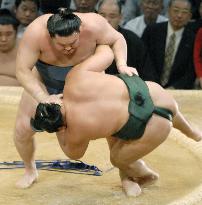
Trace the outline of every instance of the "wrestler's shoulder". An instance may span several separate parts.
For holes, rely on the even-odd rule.
[[[23,36],[23,38],[28,38],[28,39],[32,38],[37,39],[41,38],[41,35],[42,37],[45,31],[46,33],[47,21],[50,15],[48,14],[46,15],[44,15],[40,16],[31,23],[27,27]]]
[[[82,21],[83,22],[90,22],[98,24],[99,23],[103,21],[106,21],[106,19],[100,15],[96,13],[92,12],[86,13],[79,13],[75,12],[74,14],[78,16]]]
[[[46,28],[48,19],[52,14],[46,14],[42,15],[38,17],[31,23],[29,24],[30,25],[26,28],[31,29]]]

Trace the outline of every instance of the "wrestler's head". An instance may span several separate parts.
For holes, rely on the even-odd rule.
[[[0,9],[0,52],[8,52],[14,48],[16,44],[16,40],[17,28],[19,24],[19,23],[16,18],[12,15],[10,11],[6,9]]]
[[[70,12],[65,8],[60,8],[58,13],[54,14],[55,15],[50,16],[47,22],[47,28],[51,38],[52,38],[53,44],[57,50],[67,55],[73,54],[76,49],[79,45],[79,36],[80,32],[81,20],[78,16]]]
[[[52,104],[44,103],[39,103],[36,110],[35,117],[31,119],[30,123],[33,130],[33,131],[40,132],[46,131],[50,133],[56,132],[60,130],[58,129],[63,126],[63,119],[61,111],[61,107],[60,105],[51,103]]]

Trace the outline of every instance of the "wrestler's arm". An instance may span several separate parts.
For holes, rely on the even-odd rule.
[[[121,73],[125,73],[129,75],[137,74],[137,70],[135,68],[129,67],[127,65],[127,45],[125,39],[122,34],[114,29],[106,20],[106,19],[101,16],[97,14],[95,14],[96,22],[96,24],[94,29],[96,33],[97,39],[97,44],[105,44],[110,45],[114,53],[114,55],[118,71]]]
[[[101,72],[105,70],[110,66],[114,58],[113,52],[112,52],[111,48],[107,45],[98,45],[94,54],[81,63],[75,66],[74,68],[78,68],[84,70],[92,71]]]
[[[28,27],[23,36],[19,44],[19,47],[17,52],[16,65],[16,76],[18,80],[28,93],[35,99],[39,102],[45,99],[49,96],[45,90],[43,90],[43,85],[41,81],[32,73],[32,70],[39,57],[40,53],[39,40],[38,38],[39,34],[36,34],[32,27]]]

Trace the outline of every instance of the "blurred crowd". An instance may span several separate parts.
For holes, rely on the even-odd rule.
[[[58,8],[62,7],[66,7],[75,12],[96,12],[105,18],[113,28],[120,32],[125,38],[128,48],[128,59],[127,64],[137,69],[140,76],[145,80],[155,81],[165,88],[172,89],[202,89],[202,0],[53,0],[2,0],[0,3],[1,7],[0,12],[0,86],[20,86],[15,75],[15,63],[18,44],[27,26],[35,19],[39,16],[48,13],[56,13]],[[105,72],[113,75],[118,73],[114,62]]]

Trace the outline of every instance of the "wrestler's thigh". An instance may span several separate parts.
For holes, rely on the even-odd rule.
[[[174,116],[177,110],[177,104],[175,100],[171,94],[160,86],[159,84],[152,82],[148,82],[150,93],[152,100],[155,106],[166,108],[172,111],[172,112]]]
[[[28,132],[32,132],[32,130],[30,124],[30,120],[32,116],[34,116],[37,104],[37,102],[33,99],[31,95],[30,95],[25,91],[24,91],[21,98],[19,105],[17,114],[16,119],[15,131],[19,134],[21,135],[23,134],[22,132],[26,133]]]
[[[141,146],[142,146],[142,155],[144,155],[152,151],[153,150],[166,140],[172,128],[172,122],[160,116],[154,115],[153,115],[149,121],[146,127],[145,131],[143,135],[138,141],[138,145]],[[135,145],[137,144],[135,143],[134,143]]]
[[[127,141],[121,140],[117,141],[113,146],[110,155],[111,153],[111,160],[118,164],[122,163],[123,165],[132,163],[137,160],[140,159],[151,152],[163,142],[167,137],[171,129],[172,124],[167,120],[161,117],[153,115],[149,121],[146,127],[145,131],[143,135],[140,139],[136,140],[131,140]]]

